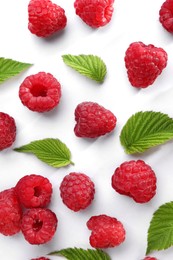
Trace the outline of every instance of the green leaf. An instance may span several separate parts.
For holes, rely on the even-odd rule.
[[[48,254],[51,255],[58,255],[66,257],[66,259],[71,260],[105,260],[111,260],[110,256],[106,253],[103,251],[99,249],[86,249],[78,248],[74,247],[76,248],[70,248],[64,249],[57,251],[55,251]]]
[[[58,139],[48,138],[45,139],[33,141],[30,143],[15,149],[14,150],[18,152],[31,153],[38,157],[37,158],[51,166],[58,168],[69,165],[69,164],[73,164],[73,163],[70,158],[71,158],[71,153],[70,151],[65,144]]]
[[[5,59],[7,58],[0,57],[0,83],[1,83],[14,76],[15,76],[32,65],[33,64],[25,63],[21,62],[10,59]]]
[[[102,59],[100,57],[92,55],[73,55],[67,54],[69,55],[62,55],[62,56],[64,63],[80,73],[81,74],[98,82],[103,82],[107,71],[106,66]]]
[[[160,206],[155,212],[153,215],[148,231],[148,237],[147,254],[154,250],[161,250],[166,249],[172,246],[173,246],[173,202],[169,202]]]
[[[127,154],[141,153],[152,147],[162,144],[168,141],[173,138],[173,119],[171,118],[166,114],[164,114],[160,112],[148,111],[144,111],[146,112],[138,112],[130,117],[122,129],[121,133],[120,134],[120,141],[125,150]]]

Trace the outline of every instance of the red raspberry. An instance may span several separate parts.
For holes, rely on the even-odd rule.
[[[98,28],[99,27],[104,26],[109,23],[112,17],[113,11],[114,10],[113,6],[114,0],[75,0],[74,5],[75,10],[77,15],[88,25],[94,28]]]
[[[21,204],[25,207],[27,208],[40,207],[44,207],[48,205],[51,199],[52,191],[52,185],[48,179],[40,175],[30,174],[32,175],[27,175],[21,178],[17,183],[15,188]]]
[[[141,160],[132,160],[123,163],[117,168],[116,169],[112,177],[112,187],[119,193],[133,198],[136,202],[140,203],[144,203],[150,201],[154,196],[156,192],[156,176],[154,172],[151,167]]]
[[[54,76],[49,73],[42,72],[36,73],[38,74],[27,76],[20,86],[19,91],[19,96],[23,105],[27,106],[30,110],[40,112],[46,112],[51,110],[58,105],[60,100],[61,94],[61,86],[57,79],[53,77]]]
[[[92,102],[82,102],[76,107],[75,112],[75,119],[77,123],[76,124],[74,130],[76,136],[80,137],[95,138],[106,134],[110,132],[115,128],[117,119],[116,118],[112,112],[108,110],[96,103]]]
[[[29,20],[28,24],[28,28],[30,32],[38,36],[39,37],[46,37],[50,36],[56,32],[57,32],[65,28],[67,21],[67,20],[64,9],[48,0],[30,0],[28,7],[28,20]]]
[[[142,260],[157,260],[157,258],[148,256],[149,257],[146,257]]]
[[[61,183],[60,188],[60,195],[62,199],[64,204],[70,209],[74,211],[78,211],[84,209],[89,206],[94,198],[95,188],[94,189],[94,184],[88,176],[82,173],[77,173],[73,172],[68,175],[66,175]]]
[[[31,208],[33,209],[28,209],[23,215],[23,216],[21,224],[21,230],[23,234],[25,239],[31,244],[37,244],[37,245],[46,243],[50,241],[53,237],[56,231],[58,221],[56,216],[54,212],[53,212],[49,209],[35,208]]]
[[[162,5],[159,12],[159,20],[164,28],[168,31],[168,32],[173,33],[173,0],[166,0]]]
[[[125,239],[125,231],[123,226],[121,222],[116,219],[116,218],[105,215],[97,215],[99,216],[94,216],[89,219],[87,223],[87,225],[88,229],[93,231],[92,232],[90,238],[90,245],[95,248],[103,248],[114,247],[120,245]]]
[[[128,77],[130,82],[133,87],[141,88],[145,88],[153,84],[157,77],[161,74],[162,70],[166,67],[167,63],[167,53],[161,48],[156,47],[152,44],[146,45],[144,43],[140,42],[132,42],[126,51],[125,56],[125,64],[127,71]]]
[[[16,126],[14,118],[13,118],[7,114],[2,112],[0,112],[0,150],[6,149],[12,145],[16,138]]]
[[[22,215],[22,210],[16,194],[14,188],[12,188],[0,192],[0,233],[1,233],[6,236],[10,236],[15,234],[19,232],[20,230],[21,221]]]
[[[37,258],[33,258],[30,260],[50,260],[50,259],[43,256],[41,257]]]

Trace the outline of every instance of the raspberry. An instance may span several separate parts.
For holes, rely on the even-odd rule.
[[[51,199],[52,191],[52,185],[48,179],[40,175],[30,174],[32,175],[27,175],[21,178],[17,183],[15,188],[21,204],[25,207],[27,208],[40,207],[44,207],[48,205]]]
[[[28,20],[29,20],[28,24],[28,28],[30,32],[38,36],[39,37],[48,37],[61,30],[65,28],[66,26],[67,20],[64,9],[48,0],[30,0],[28,7]]]
[[[54,76],[49,73],[41,72],[37,73],[37,74],[26,77],[20,86],[19,91],[19,96],[20,98],[22,103],[31,110],[33,111],[42,112],[46,112],[51,110],[58,105],[60,100],[61,94],[61,86],[57,79],[53,77]]]
[[[77,123],[76,124],[74,130],[76,136],[80,137],[95,138],[106,134],[110,132],[115,128],[117,119],[116,118],[112,112],[108,110],[96,103],[92,102],[82,102],[76,107],[75,112],[75,119]]]
[[[161,74],[162,70],[166,67],[167,63],[167,53],[161,48],[156,47],[152,44],[146,45],[144,43],[140,42],[135,42],[131,43],[126,51],[125,56],[125,64],[127,71],[128,78],[130,82],[133,87],[141,88],[145,88],[153,84],[157,77]]]
[[[113,6],[114,0],[75,0],[74,5],[75,10],[77,15],[88,25],[94,28],[96,28],[104,26],[109,23],[112,17],[113,11],[114,10]]]
[[[43,256],[41,257],[37,258],[33,258],[30,260],[50,260],[50,259]]]
[[[14,118],[13,118],[7,114],[2,112],[0,112],[0,150],[6,149],[12,145],[16,138],[16,126]]]
[[[99,215],[97,216],[93,216],[88,220],[87,225],[88,229],[93,231],[92,232],[90,238],[90,245],[95,248],[103,248],[114,247],[120,245],[125,239],[125,231],[123,226],[121,222],[116,219],[116,218],[105,215]]]
[[[1,233],[6,236],[10,236],[15,234],[19,232],[20,230],[21,221],[22,215],[22,210],[16,194],[14,188],[12,188],[0,192],[0,233]]]
[[[60,188],[60,195],[62,199],[64,204],[70,209],[74,211],[78,211],[84,209],[89,206],[94,198],[95,188],[94,189],[94,184],[88,176],[82,173],[77,173],[73,172],[68,175],[65,176],[61,183]]]
[[[143,160],[132,160],[123,163],[117,168],[112,176],[112,187],[119,193],[133,198],[136,202],[140,203],[144,203],[150,201],[154,196],[156,192],[156,176],[154,172],[150,166],[146,164]]]
[[[23,215],[23,217],[21,223],[21,230],[23,234],[25,239],[31,244],[37,244],[37,245],[46,243],[52,239],[56,231],[58,221],[56,216],[54,212],[53,212],[49,209],[35,208],[31,208],[33,209],[28,209]]]
[[[148,256],[149,257],[146,257],[142,260],[157,260],[157,258]]]
[[[173,0],[166,0],[162,5],[159,12],[159,20],[164,28],[168,31],[168,32],[173,33]]]

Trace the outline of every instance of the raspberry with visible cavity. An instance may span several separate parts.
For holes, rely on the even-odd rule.
[[[142,260],[157,260],[157,258],[148,256],[149,257],[146,257]]]
[[[20,230],[22,214],[22,211],[21,206],[19,202],[14,188],[12,188],[0,192],[0,233],[6,236],[10,236],[15,234],[19,232]]]
[[[96,28],[104,26],[110,22],[111,20],[114,9],[113,6],[114,0],[75,0],[74,5],[75,11],[76,13],[85,23],[91,27]]]
[[[48,37],[59,31],[63,30],[66,26],[67,20],[64,9],[61,7],[53,3],[49,0],[30,0],[28,7],[28,28],[30,32],[38,36],[39,37]]]
[[[6,149],[7,148],[11,146],[14,142],[16,138],[16,124],[14,118],[9,115],[6,113],[0,112],[0,150]]]
[[[153,84],[157,78],[162,72],[165,67],[166,67],[167,63],[168,56],[164,49],[155,46],[151,44],[147,45],[141,42],[134,42],[130,44],[125,53],[125,58],[124,58],[127,71],[128,78],[132,86],[138,88],[145,88]]]
[[[42,112],[46,112],[51,110],[54,108],[59,104],[61,96],[61,86],[57,79],[51,75],[53,74],[42,72],[37,73],[37,74],[26,77],[20,86],[19,91],[19,96],[22,103],[31,110],[33,111]]]
[[[161,7],[159,11],[159,20],[162,25],[168,32],[173,33],[173,0],[166,0],[161,6]]]
[[[117,119],[111,111],[96,103],[92,102],[83,102],[79,104],[78,105],[75,110],[75,116],[76,124],[74,130],[76,136],[80,137],[95,138],[106,134],[111,132],[115,128]]]
[[[97,216],[93,216],[88,220],[87,225],[88,229],[92,231],[90,238],[90,245],[95,248],[105,248],[114,247],[120,245],[125,239],[125,233],[126,233],[122,223],[116,219],[116,218],[105,215],[99,215]]]
[[[15,187],[15,189],[21,204],[25,207],[28,208],[39,207],[43,207],[47,206],[50,202],[52,193],[52,185],[48,179],[40,175],[30,174],[32,175],[27,175],[21,178],[17,183]]]
[[[53,237],[55,233],[57,228],[58,220],[55,213],[50,210],[51,209],[35,208],[31,208],[33,209],[28,209],[23,215],[21,223],[21,230],[24,236],[25,240],[29,242],[31,244],[39,245],[40,244],[44,244],[50,241]]]
[[[88,207],[91,203],[94,198],[95,189],[94,184],[88,176],[82,173],[80,173],[72,172],[64,177],[61,183],[60,188],[60,195],[64,204],[70,209],[74,211],[77,211],[82,210]]]
[[[112,176],[112,186],[114,190],[123,195],[125,195],[133,198],[136,202],[141,203],[145,203],[151,200],[154,196],[156,192],[156,177],[155,173],[149,165],[147,164],[142,160],[130,160],[132,161],[127,161],[123,163],[117,168]]]

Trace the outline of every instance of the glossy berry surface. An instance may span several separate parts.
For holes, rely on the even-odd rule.
[[[145,203],[151,200],[154,196],[156,192],[156,177],[155,173],[149,165],[147,164],[142,160],[130,160],[132,161],[127,161],[123,163],[117,168],[112,176],[112,186],[114,190],[123,195],[125,195],[133,198],[136,202],[141,203]]]
[[[159,12],[159,20],[164,28],[164,30],[165,28],[168,32],[173,33],[173,0],[166,0],[162,5]]]
[[[23,234],[25,239],[31,244],[35,245],[44,244],[50,241],[53,237],[55,233],[57,228],[58,220],[54,212],[53,213],[50,209],[36,208],[31,208],[33,209],[28,209],[23,215],[21,223],[21,230]]]
[[[74,211],[77,211],[82,210],[88,207],[91,203],[94,198],[95,190],[94,184],[88,176],[82,173],[78,173],[72,172],[71,173],[65,176],[62,181],[60,187],[60,195],[64,204],[70,209]]]
[[[109,110],[98,104],[93,102],[83,102],[79,104],[78,105],[75,110],[75,116],[76,124],[74,129],[75,135],[79,137],[94,138],[104,135],[111,132],[115,128],[117,119],[116,118],[114,114]]]
[[[90,243],[92,247],[97,248],[105,248],[114,247],[120,245],[125,239],[125,230],[121,222],[116,219],[116,218],[105,215],[99,215],[97,216],[93,216],[88,220],[87,225],[88,229],[92,231],[90,238]]]
[[[48,37],[59,31],[60,31],[66,27],[67,20],[64,9],[56,4],[49,0],[30,0],[28,7],[28,28],[30,32],[38,36],[39,37]]]
[[[167,65],[167,61],[168,57],[167,54],[163,48],[155,47],[155,46],[151,44],[147,45],[141,42],[134,42],[130,44],[125,53],[125,64],[127,71],[128,78],[130,82],[133,87],[141,88],[145,88],[153,84],[157,78],[162,72],[163,70]]]
[[[30,174],[32,175],[27,175],[21,178],[17,183],[15,187],[16,192],[18,196],[20,202],[23,206],[27,208],[40,207],[44,207],[48,205],[51,199],[52,193],[52,185],[48,179],[40,175]]]
[[[85,23],[91,27],[96,28],[104,26],[110,22],[111,20],[114,8],[113,7],[114,0],[75,0],[74,5],[76,13]]]
[[[16,138],[16,124],[14,118],[9,115],[6,113],[0,112],[0,150],[3,150],[11,146],[14,142]]]
[[[20,86],[19,91],[19,96],[22,103],[31,110],[33,111],[42,112],[47,112],[51,110],[57,106],[59,104],[61,96],[61,86],[57,79],[51,75],[53,74],[43,72],[39,72],[39,73],[32,75],[26,77]]]
[[[20,230],[21,221],[22,215],[22,210],[16,194],[14,188],[12,188],[0,192],[0,233],[6,236],[11,236],[19,232]]]

